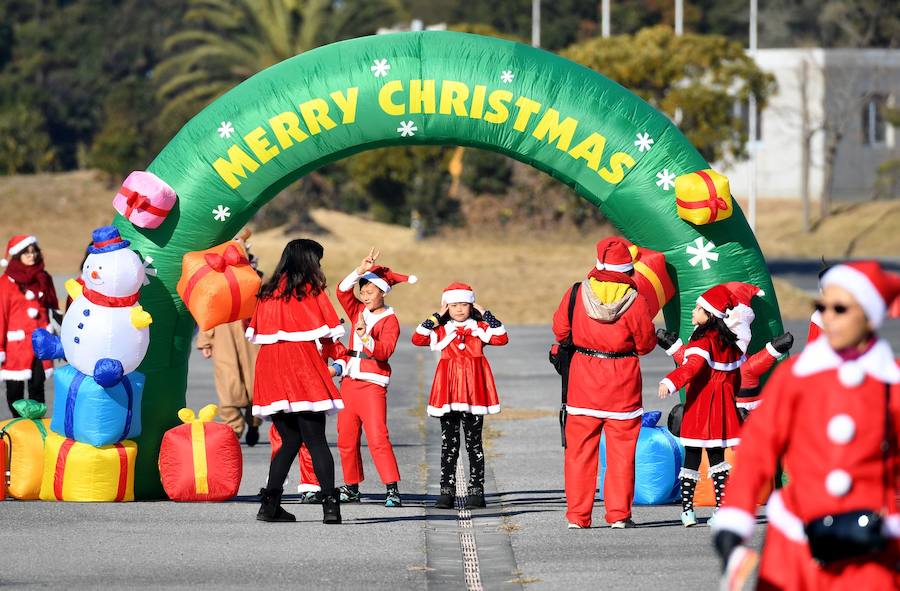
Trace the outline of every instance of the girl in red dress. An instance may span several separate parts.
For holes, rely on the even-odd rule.
[[[475,303],[475,295],[471,286],[461,283],[453,283],[444,290],[442,297],[442,309],[420,325],[412,336],[413,344],[441,352],[427,409],[428,415],[440,418],[442,435],[441,486],[436,508],[450,509],[454,507],[457,462],[460,446],[460,422],[463,428],[470,466],[470,476],[466,505],[468,509],[485,507],[484,492],[484,455],[482,439],[484,415],[500,413],[500,404],[493,376],[483,350],[486,345],[502,346],[508,343],[507,329],[491,313]]]
[[[43,403],[45,396],[45,378],[52,374],[52,360],[40,361],[34,354],[30,337],[36,329],[50,329],[50,317],[59,307],[55,290],[51,277],[44,269],[44,261],[35,236],[17,235],[10,240],[7,247],[7,259],[0,260],[0,266],[6,267],[6,271],[0,278],[0,379],[6,382],[6,390],[9,409],[14,418],[18,413],[13,409],[12,402],[25,398],[26,382],[29,398]]]
[[[334,485],[334,462],[325,436],[325,417],[344,408],[340,396],[332,381],[336,369],[327,365],[320,354],[317,342],[332,342],[343,335],[344,329],[325,291],[326,280],[319,264],[324,252],[322,245],[312,240],[301,239],[288,242],[271,279],[262,286],[257,306],[246,333],[252,343],[261,345],[256,362],[252,412],[254,416],[270,417],[283,443],[271,461],[267,487],[259,491],[263,502],[256,519],[264,521],[295,521],[294,517],[280,506],[283,484],[302,443],[309,449],[315,472],[323,490],[324,523],[341,523],[339,502]]]
[[[697,327],[684,351],[682,365],[667,375],[659,385],[659,398],[666,398],[683,387],[687,387],[680,437],[686,451],[684,465],[680,472],[682,503],[681,521],[686,528],[697,524],[692,502],[699,477],[702,449],[706,449],[710,464],[709,475],[713,481],[717,507],[721,502],[730,466],[724,459],[725,448],[739,444],[740,419],[735,397],[740,388],[740,367],[746,359],[744,352],[749,341],[749,323],[745,323],[741,317],[742,305],[734,294],[724,285],[718,285],[708,290],[698,299],[692,315],[692,323]]]

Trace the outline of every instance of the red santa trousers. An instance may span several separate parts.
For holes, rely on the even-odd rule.
[[[601,432],[606,431],[607,470],[604,485],[605,519],[609,524],[630,518],[634,493],[635,473],[635,451],[641,426],[641,417],[626,420],[606,419],[569,414],[566,423],[565,478],[565,489],[567,501],[567,521],[586,528],[591,525],[593,504],[596,491]]]
[[[337,427],[338,433],[337,443],[340,454],[345,485],[358,484],[364,480],[364,476],[361,449],[361,433],[365,432],[367,443],[376,468],[384,484],[400,481],[399,470],[390,439],[387,424],[387,390],[379,385],[355,379],[344,379],[341,383],[341,395],[345,407],[338,415]]]
[[[896,570],[900,552],[897,541],[893,540],[891,549],[875,559],[867,561],[842,561],[827,568],[820,567],[812,558],[808,544],[791,540],[775,527],[770,525],[767,529],[760,567],[757,591],[842,591],[887,590],[900,588],[900,571]]]

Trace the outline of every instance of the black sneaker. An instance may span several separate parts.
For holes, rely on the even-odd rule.
[[[467,495],[467,499],[465,505],[465,509],[470,509],[485,508],[486,504],[485,499],[483,493],[479,494],[471,494]]]
[[[340,503],[349,503],[360,502],[360,494],[358,488],[348,485],[344,485],[338,488]]]
[[[455,506],[455,496],[452,491],[452,488],[442,487],[439,496],[438,496],[434,506],[437,509],[453,509]]]

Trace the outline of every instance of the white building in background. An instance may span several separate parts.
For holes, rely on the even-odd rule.
[[[836,199],[864,199],[873,195],[878,166],[884,161],[900,158],[900,128],[893,128],[883,117],[884,106],[900,107],[900,49],[823,49],[758,49],[757,62],[761,69],[775,76],[779,88],[759,116],[759,132],[755,144],[758,151],[757,170],[757,191],[760,198],[775,197],[798,198],[802,196],[805,150],[807,145],[810,196],[815,200],[821,195],[826,181],[826,158],[828,139],[840,137],[835,154],[832,196]],[[732,194],[742,198],[748,196],[750,165],[748,160],[729,166],[720,163],[716,168],[729,177]],[[736,111],[746,117],[739,104]]]

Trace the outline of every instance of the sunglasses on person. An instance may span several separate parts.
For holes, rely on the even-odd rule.
[[[819,301],[814,304],[815,310],[819,312],[820,314],[824,314],[826,310],[832,310],[835,314],[840,315],[847,313],[850,309],[849,306],[841,304],[831,305],[827,305],[824,303]]]

